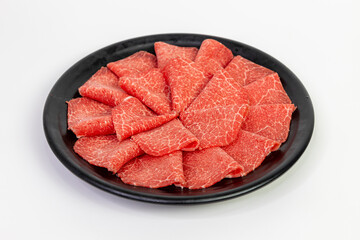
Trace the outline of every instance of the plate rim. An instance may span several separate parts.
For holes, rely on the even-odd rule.
[[[168,204],[186,204],[207,203],[219,201],[244,195],[260,188],[268,184],[278,178],[292,167],[298,161],[310,142],[313,133],[315,122],[315,117],[313,105],[309,95],[306,89],[302,83],[295,75],[292,71],[279,61],[270,55],[258,49],[246,44],[234,40],[210,35],[190,33],[161,33],[163,34],[146,35],[117,42],[104,47],[89,54],[78,61],[65,71],[52,87],[46,99],[43,112],[43,129],[48,143],[53,152],[60,162],[74,174],[81,179],[92,185],[105,191],[126,198],[146,202]],[[47,119],[47,114],[50,110],[51,106],[52,94],[56,87],[60,83],[67,73],[71,71],[85,60],[107,49],[120,45],[124,45],[124,43],[137,41],[143,39],[169,37],[167,36],[180,37],[178,36],[188,37],[195,36],[203,38],[210,38],[222,41],[231,42],[235,44],[244,46],[265,56],[285,70],[290,74],[291,78],[295,80],[301,89],[302,92],[306,93],[309,112],[308,131],[301,147],[297,150],[296,154],[291,161],[287,161],[283,166],[277,168],[252,182],[248,183],[246,188],[242,189],[243,186],[215,193],[193,196],[171,196],[159,195],[141,192],[136,192],[116,186],[85,172],[81,167],[76,165],[69,161],[62,151],[53,140],[52,130],[50,127],[49,119]]]

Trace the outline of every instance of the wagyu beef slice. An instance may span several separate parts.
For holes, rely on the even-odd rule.
[[[170,90],[163,75],[159,69],[155,68],[148,72],[140,74],[137,76],[126,76],[121,78],[119,82],[120,86],[127,92],[133,96],[137,97],[139,100],[151,109],[158,114],[163,114],[171,112]]]
[[[243,167],[238,163],[222,149],[218,147],[210,148],[203,150],[191,152],[183,152],[183,167],[186,183],[182,186],[186,187],[190,189],[199,189],[209,187],[220,181],[224,178],[230,174],[238,175],[243,171]]]
[[[249,96],[250,104],[251,105],[274,104],[290,104],[291,101],[284,89],[282,85],[279,77],[277,73],[272,74],[268,75],[262,79],[251,83],[245,86],[244,88],[247,92]]]
[[[280,145],[280,143],[273,140],[256,134],[241,130],[238,135],[237,139],[229,145],[222,148],[222,149],[241,165],[244,167],[244,171],[237,175],[233,175],[230,177],[238,177],[247,175],[250,172],[256,169],[264,160],[269,153],[278,149]]]
[[[224,70],[219,70],[208,83],[203,90],[185,111],[194,111],[203,109],[207,109],[216,107],[232,105],[238,105],[249,104],[249,101],[247,93],[240,84],[236,81]]]
[[[154,129],[134,135],[132,138],[141,148],[146,153],[153,156],[162,156],[178,150],[189,151],[193,151],[198,148],[199,144],[199,140],[188,130],[187,130],[177,118]]]
[[[128,75],[136,75],[143,72],[146,72],[157,66],[156,59],[156,57],[152,54],[145,51],[140,51],[126,58],[113,62],[107,64],[107,67],[119,77],[122,77]]]
[[[174,58],[167,64],[163,71],[165,77],[170,87],[171,91],[172,105],[172,109],[178,112],[185,110],[189,105],[197,96],[208,82],[209,78],[205,75],[203,69],[198,65],[192,61],[188,59],[178,58]]]
[[[112,110],[112,116],[115,129],[117,137],[121,141],[135,134],[155,128],[175,118],[178,115],[174,112],[168,114],[162,115],[157,115],[140,102],[137,98],[133,97],[128,97],[122,102],[118,105]]]
[[[77,137],[88,136],[106,135],[115,133],[114,127],[111,114],[112,107],[88,98],[82,97],[84,98],[76,98],[71,100],[67,102],[68,106],[68,129],[70,129],[74,132]]]
[[[136,143],[133,142],[128,139],[120,142],[115,135],[108,135],[106,136],[83,137],[77,140],[74,146],[74,151],[84,159],[93,165],[106,168],[110,171],[114,173],[118,172],[121,167],[127,162],[137,156],[143,154],[143,152]]]
[[[244,105],[238,106],[239,105],[222,106],[214,108],[195,111],[186,111],[180,114],[180,118],[185,127],[191,131],[200,141],[199,149],[203,149],[211,147],[221,146],[225,146],[229,144],[236,139],[237,134],[241,127],[241,125],[245,118],[246,114],[248,110],[248,105]]]
[[[140,157],[134,159],[130,161],[123,167],[122,167],[118,173],[118,175],[124,183],[131,184],[131,185],[147,187],[152,188],[158,188],[168,186],[174,184],[184,184],[185,181],[183,172],[182,159],[182,151],[177,151],[163,156],[157,157],[148,155],[144,155]]]
[[[111,106],[115,106],[121,102],[125,98],[129,96],[118,86],[118,77],[107,68],[103,67],[95,73],[86,83],[79,88],[79,92],[82,96],[90,98]]]
[[[247,113],[248,105],[248,97],[246,92],[239,83],[229,76],[229,74],[224,70],[219,70],[214,76],[199,95],[185,111],[180,114],[180,118],[185,127],[187,128],[199,139],[200,143],[199,149],[209,148],[207,147],[225,146],[229,144],[235,139],[243,121]]]
[[[234,57],[231,62],[227,65],[225,69],[229,72],[232,77],[242,85],[246,85],[257,80],[261,79],[266,76],[274,73],[276,73],[271,70],[256,64],[255,63],[244,58],[238,55],[239,56]]]
[[[232,51],[219,42],[215,40],[211,39],[207,39],[202,42],[202,43],[195,59],[195,62],[204,67],[206,74],[214,75],[217,71],[222,69],[232,60],[233,56]]]
[[[251,106],[249,109],[248,114],[241,128],[246,131],[252,132],[268,138],[272,139],[281,143],[285,142],[288,136],[290,126],[291,118],[293,111],[297,108],[292,104],[275,104],[271,105],[263,105]]]
[[[173,45],[163,42],[155,42],[154,47],[157,59],[158,67],[158,68],[163,69],[169,61],[170,60],[177,57],[188,59],[192,61],[194,61],[198,51],[198,49],[194,47],[182,47]]]

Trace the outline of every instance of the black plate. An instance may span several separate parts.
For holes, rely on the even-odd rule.
[[[248,193],[265,185],[278,177],[290,168],[299,158],[309,143],[314,128],[314,115],[312,103],[306,90],[297,77],[285,66],[276,59],[257,49],[242,43],[218,37],[194,34],[164,34],[158,35],[146,36],[119,42],[99,50],[82,59],[65,72],[53,87],[46,101],[43,116],[44,129],[49,145],[59,160],[78,177],[99,188],[114,194],[128,198],[147,202],[180,204],[189,203],[203,203],[227,199]],[[209,188],[198,190],[181,189],[173,186],[157,189],[151,189],[127,185],[106,170],[89,164],[73,152],[73,147],[76,137],[72,132],[67,130],[67,106],[64,102],[78,96],[78,88],[100,68],[110,62],[124,58],[140,50],[144,50],[154,53],[153,44],[157,41],[164,41],[174,45],[199,47],[202,41],[208,38],[216,39],[232,50],[235,55],[240,55],[256,63],[276,71],[279,75],[286,91],[297,108],[293,115],[288,139],[279,150],[270,154],[260,167],[243,178],[225,179]]]

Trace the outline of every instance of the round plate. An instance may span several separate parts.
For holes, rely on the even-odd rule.
[[[179,204],[192,203],[203,203],[227,199],[248,193],[265,185],[278,177],[290,168],[299,158],[309,143],[314,128],[314,115],[312,103],[306,90],[297,77],[285,66],[276,59],[257,49],[242,43],[227,39],[212,36],[192,34],[164,34],[140,37],[116,43],[92,53],[75,64],[61,76],[52,89],[48,96],[45,106],[43,116],[44,129],[49,145],[59,160],[71,171],[80,178],[93,185],[108,192],[124,197],[147,202]],[[196,190],[183,189],[172,186],[156,189],[138,187],[125,184],[117,177],[113,175],[105,169],[90,165],[73,151],[73,146],[76,140],[75,135],[67,129],[67,108],[66,101],[79,96],[78,89],[84,83],[102,66],[106,66],[107,63],[124,58],[138,51],[143,50],[154,53],[153,44],[158,41],[164,41],[173,45],[200,47],[202,40],[212,38],[222,43],[232,50],[234,55],[240,55],[254,62],[277,72],[287,93],[297,108],[293,115],[288,140],[282,145],[278,151],[271,153],[255,171],[242,178],[226,179],[206,189]]]

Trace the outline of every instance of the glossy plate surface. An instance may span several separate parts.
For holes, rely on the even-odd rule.
[[[285,66],[276,59],[261,51],[245,44],[235,41],[212,36],[192,34],[163,34],[159,35],[145,36],[116,43],[92,53],[75,64],[61,76],[52,89],[46,101],[43,114],[44,131],[49,144],[57,158],[71,171],[80,178],[101,189],[120,196],[137,200],[156,203],[184,204],[189,203],[203,203],[227,199],[248,193],[261,187],[275,179],[285,172],[298,160],[310,141],[314,125],[314,110],[308,93],[298,78]],[[225,179],[209,188],[198,190],[181,189],[173,186],[157,189],[151,189],[124,184],[119,178],[113,175],[105,169],[90,165],[73,151],[73,146],[76,140],[75,135],[67,129],[67,106],[65,102],[75,97],[79,97],[78,88],[83,84],[102,66],[106,66],[107,63],[124,58],[138,51],[143,50],[154,53],[153,44],[157,41],[164,41],[171,44],[182,46],[192,46],[199,47],[202,41],[208,38],[218,40],[232,50],[234,55],[240,55],[254,62],[277,72],[286,91],[297,108],[293,115],[288,140],[281,146],[279,150],[270,154],[265,160],[260,167],[243,178]]]

